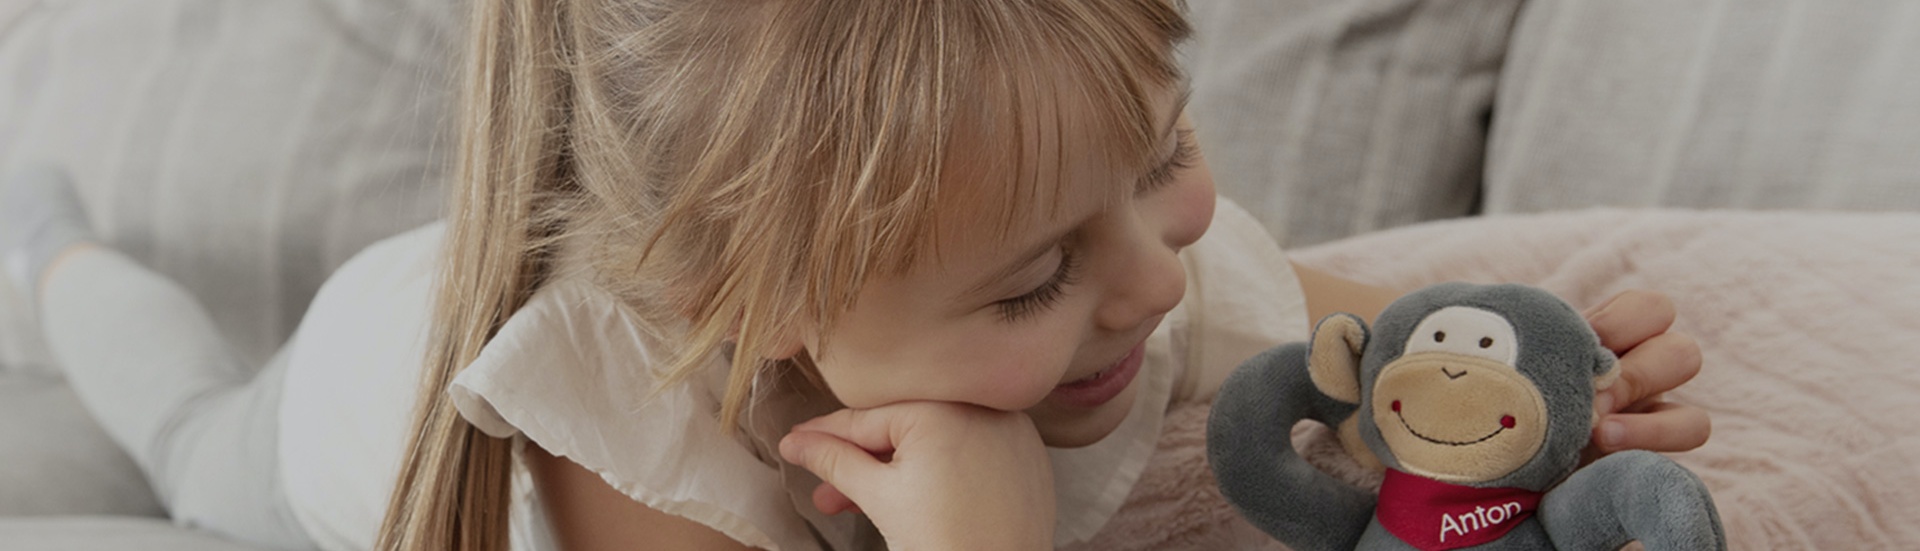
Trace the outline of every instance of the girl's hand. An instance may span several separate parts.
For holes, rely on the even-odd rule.
[[[1662,293],[1632,290],[1618,294],[1585,314],[1604,345],[1619,356],[1619,377],[1612,386],[1597,393],[1594,406],[1600,417],[1584,457],[1590,460],[1605,454],[1630,449],[1670,452],[1691,450],[1705,444],[1712,430],[1708,414],[1700,408],[1663,401],[1662,394],[1691,380],[1702,367],[1701,351],[1696,341],[1685,334],[1668,331],[1676,316],[1672,301]]]
[[[908,402],[864,410],[844,409],[797,425],[779,444],[781,456],[827,481],[813,492],[816,507],[829,515],[853,509],[866,513],[894,549],[931,550],[964,549],[1052,549],[1055,508],[1051,464],[1037,431],[1027,415],[945,402]]]

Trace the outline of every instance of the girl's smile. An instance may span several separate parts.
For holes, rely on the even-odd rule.
[[[1127,355],[1110,366],[1089,376],[1073,380],[1055,387],[1045,400],[1059,407],[1087,409],[1097,408],[1117,397],[1131,384],[1137,374],[1143,359],[1145,345],[1144,341],[1130,350]]]

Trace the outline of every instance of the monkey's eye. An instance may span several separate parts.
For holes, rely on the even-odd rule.
[[[1448,306],[1428,315],[1405,334],[1404,355],[1428,352],[1441,352],[1476,357],[1515,367],[1517,348],[1520,342],[1512,323],[1498,313],[1465,306]]]

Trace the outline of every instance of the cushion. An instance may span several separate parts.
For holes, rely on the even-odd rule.
[[[1215,0],[1190,4],[1197,37],[1184,53],[1194,86],[1190,109],[1221,193],[1244,205],[1286,246],[1300,246],[1385,227],[1472,213],[1481,181],[1482,159],[1495,86],[1518,0],[1447,2],[1408,0]]]
[[[58,379],[28,374],[0,375],[0,517],[51,515],[125,515],[164,516],[163,510],[134,462],[99,428],[71,391]],[[12,539],[0,534],[0,550]]]
[[[0,518],[0,551],[120,551],[134,549],[149,551],[255,551],[255,549],[202,532],[176,527],[161,519],[118,517],[64,517],[19,519]]]
[[[450,134],[450,56],[462,36],[454,2],[416,0],[69,0],[30,3],[0,33],[0,174],[32,162],[52,162],[70,171],[97,230],[110,244],[177,281],[202,301],[242,358],[259,366],[286,340],[322,280],[353,253],[376,240],[436,218]],[[43,364],[43,353],[22,330],[18,301],[0,302],[0,331],[0,363]]]
[[[1920,207],[1920,58],[1920,6],[1901,1],[1839,2],[1780,0],[1701,2],[1533,0],[1521,14],[1501,84],[1487,169],[1486,212],[1528,212],[1599,205],[1872,210],[1914,210]]]

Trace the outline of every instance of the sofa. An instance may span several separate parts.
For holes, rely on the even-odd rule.
[[[1222,193],[1248,208],[1285,247],[1313,247],[1380,230],[1447,220],[1607,207],[1822,212],[1920,211],[1920,33],[1920,4],[1898,0],[1617,1],[1539,0],[1195,0],[1190,7],[1198,38],[1181,51],[1194,86],[1190,109]],[[72,174],[103,238],[183,285],[205,304],[239,357],[259,366],[283,344],[326,275],[363,246],[438,217],[452,139],[452,109],[464,3],[441,0],[0,0],[0,174],[34,162],[59,164]],[[0,551],[51,549],[245,549],[241,545],[170,523],[136,467],[89,418],[46,353],[16,290],[0,284]],[[1913,501],[1911,494],[1866,497]]]

